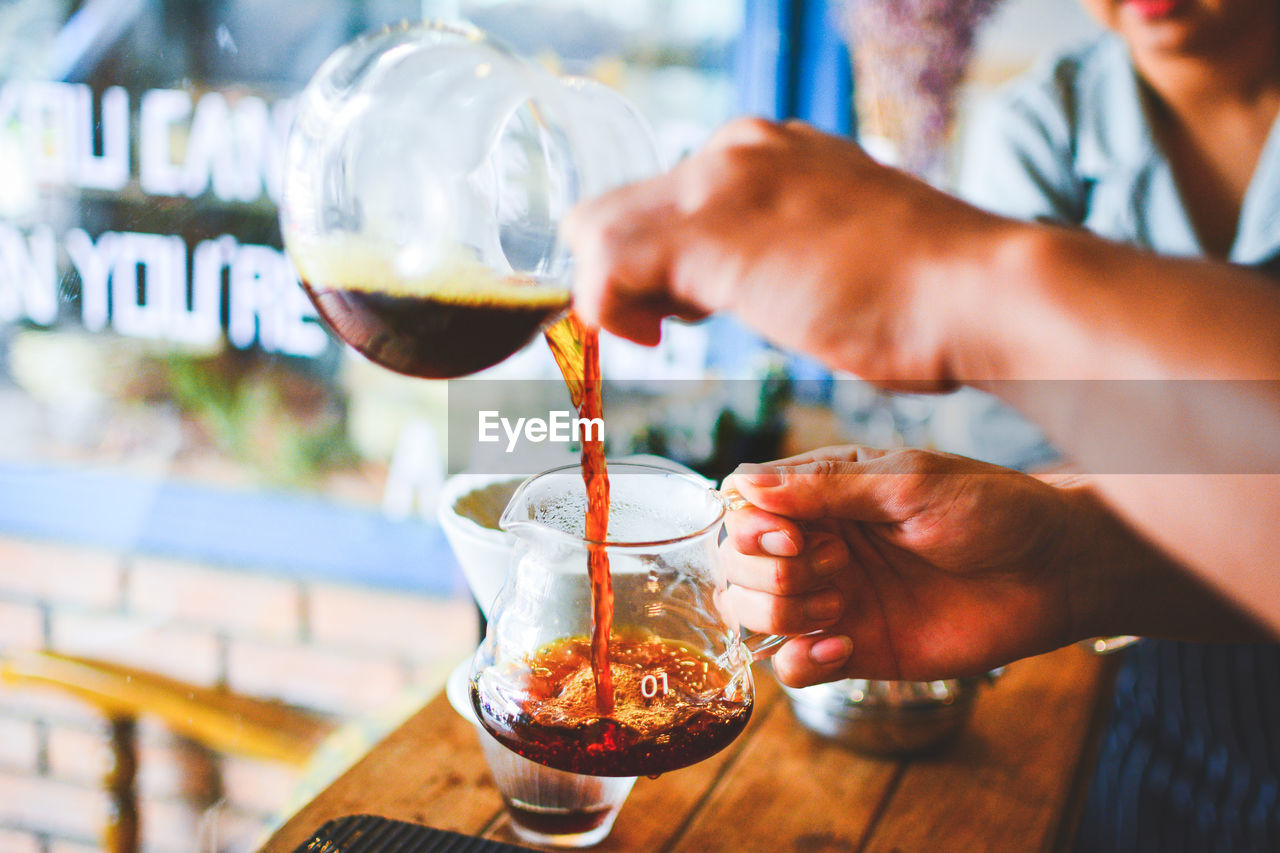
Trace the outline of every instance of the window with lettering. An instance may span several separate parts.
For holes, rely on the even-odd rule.
[[[150,849],[255,850],[272,824],[314,789],[412,698],[431,693],[476,643],[477,610],[434,516],[448,470],[448,386],[391,374],[340,346],[321,323],[282,247],[278,219],[283,149],[299,92],[328,54],[364,32],[425,17],[466,18],[519,51],[562,72],[589,74],[622,91],[650,121],[667,162],[674,162],[736,110],[734,55],[745,3],[582,0],[6,0],[0,3],[0,660],[20,650],[53,651],[131,666],[184,683],[282,703],[335,724],[367,721],[334,755],[322,749],[312,776],[171,739],[147,726],[139,728],[141,842]],[[69,699],[0,684],[0,729],[20,747],[0,754],[0,845],[91,848],[105,826],[102,783],[109,762],[100,719]],[[677,330],[659,352],[610,343],[605,368],[634,377],[696,376],[724,352],[699,328]],[[556,377],[539,341],[498,376]]]
[[[467,18],[525,54],[565,72],[590,74],[622,90],[650,118],[665,158],[672,163],[735,110],[734,40],[743,20],[740,0],[698,4],[636,3],[436,2],[413,0],[318,0],[314,2],[136,0],[21,0],[0,7],[0,365],[11,400],[1,423],[0,460],[46,483],[86,465],[228,487],[317,493],[404,515],[427,511],[444,462],[444,391],[383,375],[336,344],[319,320],[281,246],[277,217],[283,150],[297,93],[329,52],[365,31],[426,15]],[[632,376],[696,376],[713,357],[702,329],[677,329],[658,353],[611,341],[605,369]],[[506,371],[552,379],[554,369],[540,346]],[[73,513],[57,521],[79,536]]]

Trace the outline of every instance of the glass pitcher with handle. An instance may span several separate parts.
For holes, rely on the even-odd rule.
[[[726,585],[717,545],[728,500],[699,478],[656,465],[610,463],[609,539],[597,544],[583,539],[587,497],[579,464],[553,469],[526,480],[508,503],[499,525],[515,537],[514,563],[491,611],[486,636],[472,661],[472,700],[482,725],[501,743],[527,758],[562,770],[599,776],[651,776],[695,763],[725,748],[742,731],[751,714],[754,691],[750,665],[756,655],[786,639],[776,635],[745,635],[724,602]],[[602,698],[592,663],[592,589],[587,566],[591,548],[607,551],[612,582],[612,627],[607,648],[610,695]]]
[[[429,21],[392,27],[356,39],[330,56],[301,93],[284,158],[281,224],[285,246],[319,315],[337,336],[373,362],[400,373],[423,378],[449,378],[470,374],[503,361],[569,312],[571,259],[560,233],[561,220],[577,202],[661,170],[649,125],[621,95],[589,78],[559,75],[517,54],[470,24]]]

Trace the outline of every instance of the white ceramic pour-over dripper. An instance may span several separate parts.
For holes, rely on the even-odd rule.
[[[447,479],[439,496],[437,518],[471,592],[483,616],[487,619],[492,604],[503,584],[513,559],[514,543],[509,535],[497,527],[496,522],[510,497],[522,481],[522,477],[506,474],[487,474],[461,473]]]

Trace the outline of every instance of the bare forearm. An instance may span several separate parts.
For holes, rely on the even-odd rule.
[[[1127,634],[1195,641],[1266,641],[1277,636],[1147,539],[1115,513],[1088,478],[1048,476],[1044,480],[1057,485],[1073,516],[1074,546],[1069,550],[1070,604],[1078,637]]]
[[[980,311],[967,313],[965,335],[977,335],[991,344],[960,355],[956,368],[972,374],[963,378],[984,380],[1223,380],[1280,382],[1280,289],[1272,280],[1248,268],[1217,262],[1166,257],[1108,241],[1080,231],[995,220],[986,226],[992,243],[981,268],[968,267],[967,302],[985,290],[988,296]],[[997,292],[987,289],[994,275],[1002,285]]]
[[[955,361],[960,377],[990,389],[1032,417],[1093,481],[1100,494],[1132,524],[1213,587],[1276,628],[1280,622],[1280,289],[1247,270],[1224,265],[1159,258],[1072,232],[1012,228],[996,259],[1009,296],[974,327],[973,359]]]

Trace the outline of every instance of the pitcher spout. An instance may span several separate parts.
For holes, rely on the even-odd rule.
[[[535,519],[529,503],[530,482],[535,478],[530,477],[524,480],[512,495],[498,520],[498,526],[504,531],[519,538],[526,539],[531,538],[544,525]]]

